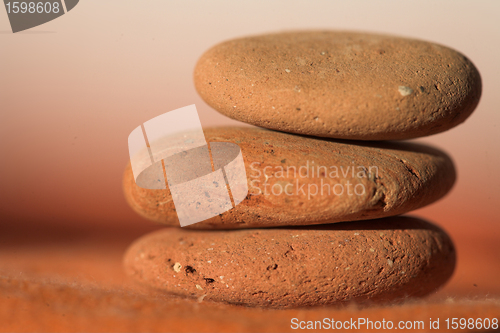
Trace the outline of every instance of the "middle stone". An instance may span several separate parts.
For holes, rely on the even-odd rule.
[[[455,171],[451,159],[444,153],[436,149],[417,144],[392,142],[378,143],[358,143],[351,141],[320,139],[288,134],[256,128],[223,127],[204,130],[207,142],[228,142],[237,144],[241,150],[245,166],[249,195],[232,209],[222,214],[192,225],[188,228],[206,228],[223,229],[316,224],[369,219],[397,215],[422,207],[439,199],[451,189],[455,180]],[[127,201],[136,212],[151,220],[174,226],[179,226],[176,210],[169,189],[150,190],[136,186],[129,163],[124,175],[124,190]]]

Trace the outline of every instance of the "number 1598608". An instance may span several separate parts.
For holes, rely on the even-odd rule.
[[[32,2],[8,2],[5,4],[8,14],[15,13],[13,14],[21,13],[23,14],[28,13],[32,13],[30,14],[36,13],[40,14],[45,13],[59,13],[61,9],[59,2],[36,2],[38,3]]]

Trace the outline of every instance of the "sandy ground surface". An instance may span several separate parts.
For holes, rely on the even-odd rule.
[[[395,326],[401,321],[408,322],[423,321],[425,328],[417,331],[429,331],[429,320],[439,320],[439,331],[446,331],[446,318],[500,318],[500,287],[496,277],[500,276],[499,260],[496,254],[500,253],[500,244],[486,232],[473,233],[469,230],[456,230],[452,235],[458,254],[458,264],[453,277],[444,288],[422,300],[408,300],[401,304],[364,306],[350,305],[346,306],[283,310],[270,310],[214,303],[172,296],[136,284],[124,275],[122,267],[122,255],[127,247],[134,239],[159,227],[146,223],[132,227],[85,227],[81,225],[67,226],[37,226],[21,223],[13,224],[4,223],[0,228],[0,331],[100,331],[249,332],[271,332],[298,331],[292,328],[302,323],[307,328],[308,321],[343,320],[366,318],[374,322],[392,320]],[[359,331],[370,331],[368,327],[358,325]]]

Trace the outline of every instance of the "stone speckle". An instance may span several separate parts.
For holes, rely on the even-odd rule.
[[[409,88],[411,87],[403,86],[399,86],[398,89],[399,93],[403,96],[407,96],[413,93],[413,89]]]

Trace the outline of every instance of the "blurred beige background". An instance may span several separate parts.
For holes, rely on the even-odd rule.
[[[452,192],[444,199],[415,213],[441,225],[453,235],[466,234],[471,240],[478,237],[494,244],[500,235],[500,174],[497,170],[500,164],[499,144],[500,100],[500,1],[492,1],[245,1],[176,1],[82,0],[74,10],[56,20],[24,32],[12,35],[5,10],[0,8],[0,220],[3,224],[27,222],[34,224],[105,224],[116,225],[148,223],[134,213],[125,203],[121,188],[122,171],[128,160],[127,136],[136,126],[162,113],[194,103],[198,108],[203,126],[237,124],[208,107],[197,95],[191,79],[194,65],[202,53],[216,43],[235,37],[291,29],[319,28],[364,30],[419,38],[443,44],[461,51],[475,63],[483,78],[483,96],[478,108],[465,123],[450,131],[420,140],[439,147],[448,152],[456,162],[459,178]]]

